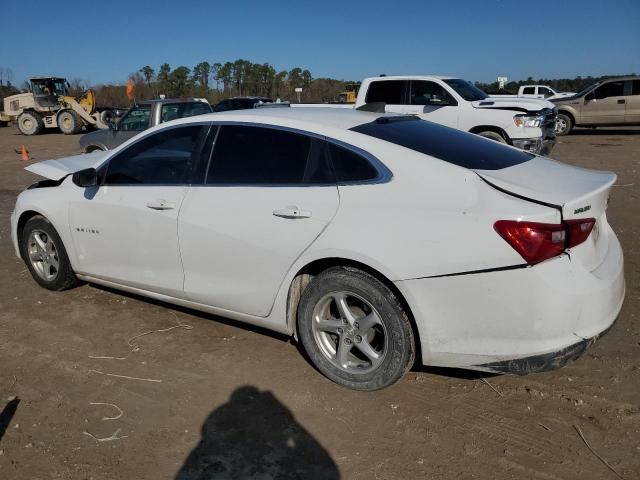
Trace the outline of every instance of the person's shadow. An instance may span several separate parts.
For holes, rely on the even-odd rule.
[[[3,437],[17,409],[20,399],[15,397],[9,401],[9,402],[3,409],[0,413],[0,440]]]
[[[251,386],[237,388],[232,394],[229,401],[212,412],[202,426],[202,439],[190,454],[174,480],[273,479],[309,479],[338,480],[340,476],[338,469],[328,453],[303,427],[298,424],[289,410],[277,400],[271,392],[259,390]]]

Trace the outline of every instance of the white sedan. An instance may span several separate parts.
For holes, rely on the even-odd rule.
[[[398,380],[417,360],[421,364],[523,374],[558,367],[574,358],[613,324],[620,310],[625,292],[622,249],[607,220],[606,209],[615,174],[575,168],[479,137],[411,117],[385,115],[342,109],[283,108],[219,113],[170,122],[144,132],[114,150],[36,163],[26,169],[48,178],[19,194],[11,219],[14,248],[41,287],[62,291],[84,280],[297,336],[317,370],[341,385],[366,391],[383,388]]]

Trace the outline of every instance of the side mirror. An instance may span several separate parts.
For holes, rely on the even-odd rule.
[[[595,99],[595,94],[593,91],[589,93],[585,96],[585,102],[588,102]]]
[[[84,188],[98,186],[98,176],[97,171],[93,168],[87,168],[74,173],[72,177],[73,183],[78,186]]]

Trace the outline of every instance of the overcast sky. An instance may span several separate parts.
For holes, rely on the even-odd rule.
[[[353,80],[380,74],[448,74],[481,81],[494,81],[499,74],[513,80],[543,77],[549,78],[640,73],[640,0],[528,1],[485,0],[431,1],[396,0],[342,1],[177,1],[49,1],[3,0],[0,10],[3,32],[0,44],[0,67],[13,70],[15,84],[33,75],[56,75],[85,80],[90,84],[126,82],[129,74],[148,64],[156,69],[163,62],[191,67],[202,61],[223,62],[242,58],[258,63],[270,62],[277,70],[288,70],[296,66],[309,69],[314,76]]]

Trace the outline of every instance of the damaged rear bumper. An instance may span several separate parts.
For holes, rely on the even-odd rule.
[[[532,373],[538,373],[558,369],[564,366],[568,363],[577,359],[584,354],[584,352],[600,338],[610,331],[613,325],[604,331],[595,336],[581,341],[557,351],[553,352],[516,359],[489,363],[475,366],[469,368],[477,370],[494,373],[511,374],[523,376]]]

